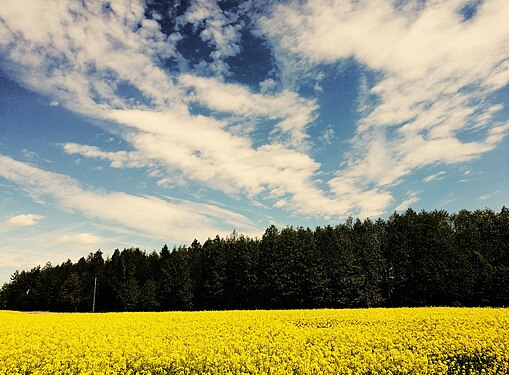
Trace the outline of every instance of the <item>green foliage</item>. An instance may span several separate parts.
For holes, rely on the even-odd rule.
[[[61,298],[63,302],[72,307],[74,311],[78,311],[78,307],[81,303],[83,299],[83,287],[79,275],[75,272],[71,272],[64,282],[61,289]]]
[[[0,288],[0,308],[26,310],[91,311],[94,283],[97,279],[96,311],[132,311],[228,309],[406,306],[509,306],[509,215],[509,210],[504,207],[498,214],[488,209],[471,212],[464,210],[452,215],[444,211],[416,212],[410,209],[402,214],[395,213],[386,220],[349,220],[341,225],[315,228],[289,227],[279,230],[274,226],[268,227],[260,240],[235,233],[225,238],[216,237],[201,244],[196,240],[189,246],[170,249],[165,245],[160,252],[147,253],[137,248],[115,250],[110,258],[104,259],[101,251],[91,253],[74,264],[69,260],[57,266],[48,264],[12,274],[11,281]]]

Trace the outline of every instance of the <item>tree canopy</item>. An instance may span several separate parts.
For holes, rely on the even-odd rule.
[[[174,247],[171,251],[165,244],[160,252],[148,253],[137,248],[115,250],[111,257],[104,258],[100,250],[80,259],[75,264],[69,260],[59,265],[38,266],[29,271],[16,271],[0,291],[0,308],[20,310],[91,311],[95,279],[97,283],[96,311],[148,311],[171,310],[319,308],[426,306],[509,306],[509,210],[504,207],[498,214],[489,209],[473,211],[463,210],[453,215],[444,211],[416,212],[410,209],[402,214],[394,213],[386,220],[348,220],[343,224],[315,228],[291,227],[279,229],[271,225],[259,240],[235,233],[225,238],[216,237],[201,243],[195,240],[190,246]]]

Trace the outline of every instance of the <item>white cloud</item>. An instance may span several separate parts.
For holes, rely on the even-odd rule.
[[[508,124],[495,122],[494,115],[503,108],[502,103],[490,103],[489,96],[509,83],[509,24],[505,21],[509,16],[509,4],[504,0],[491,0],[483,2],[473,18],[464,23],[458,11],[462,1],[434,2],[419,6],[394,7],[394,2],[386,0],[349,1],[345,0],[314,0],[305,2],[293,2],[275,5],[272,15],[261,19],[260,26],[275,47],[280,66],[284,70],[289,64],[287,59],[299,59],[304,62],[306,70],[323,64],[338,64],[349,58],[355,59],[380,77],[377,83],[367,91],[366,81],[361,81],[359,108],[364,115],[351,142],[354,149],[345,155],[347,162],[330,183],[332,190],[341,197],[341,191],[351,195],[369,191],[379,196],[378,207],[381,211],[391,200],[387,189],[423,166],[439,163],[452,164],[471,160],[495,148],[508,132]],[[370,96],[377,96],[369,108],[366,103]]]
[[[164,177],[160,179],[156,182],[158,186],[169,188],[180,187],[186,186],[188,184],[187,183],[183,177],[179,175],[175,176],[169,177]]]
[[[479,200],[484,201],[484,200],[488,200],[492,198],[497,194],[499,193],[499,191],[495,191],[493,192],[488,194],[482,195],[479,197]]]
[[[45,216],[36,214],[20,214],[6,220],[5,223],[12,226],[16,226],[25,227],[37,225],[39,221],[45,218]]]
[[[162,105],[173,98],[177,92],[170,78],[157,65],[158,59],[178,55],[175,46],[178,40],[178,34],[167,36],[161,33],[155,21],[144,18],[144,9],[141,2],[112,1],[107,12],[101,2],[82,4],[69,0],[42,2],[35,0],[29,0],[23,3],[13,2],[3,5],[0,11],[0,48],[4,57],[13,64],[9,67],[25,84],[40,92],[48,94],[57,101],[78,112],[96,116],[101,114],[101,105],[120,107],[128,106],[132,101],[120,98],[116,92],[118,83],[127,83],[134,86],[155,105]]]
[[[444,171],[440,171],[435,174],[430,175],[425,177],[422,181],[428,183],[428,182],[437,181],[443,178],[443,176],[447,173]]]
[[[222,122],[202,116],[192,116],[188,113],[139,111],[124,111],[110,112],[110,119],[137,129],[141,132],[131,136],[130,140],[137,150],[151,160],[158,160],[172,170],[178,170],[193,180],[205,183],[214,188],[233,194],[241,191],[253,195],[267,193],[273,199],[287,194],[291,195],[291,209],[303,213],[317,215],[327,212],[332,215],[340,215],[344,213],[343,208],[312,184],[312,177],[320,165],[307,155],[284,147],[278,144],[264,145],[254,149],[248,139],[226,133]]]
[[[68,234],[62,235],[56,238],[56,241],[67,244],[78,246],[84,246],[97,245],[105,241],[100,237],[94,234],[90,233],[79,233],[77,234]]]
[[[90,158],[95,158],[110,161],[110,166],[114,168],[138,168],[150,166],[150,161],[146,160],[140,153],[123,151],[111,152],[105,152],[94,146],[85,145],[81,145],[74,143],[68,143],[63,146],[64,151],[68,154],[75,154]]]
[[[51,225],[43,231],[28,231],[21,236],[17,235],[9,236],[0,236],[0,246],[2,250],[0,258],[0,268],[9,268],[11,275],[16,270],[29,269],[38,265],[43,265],[50,261],[53,265],[58,264],[70,259],[76,262],[88,252],[96,251],[99,244],[105,252],[104,256],[111,256],[112,249],[136,246],[140,246],[139,238],[135,241],[129,240],[130,233],[111,233],[113,229],[117,231],[118,227],[106,229],[101,228],[101,236],[96,233],[98,226],[93,224],[91,229],[88,224],[62,228],[59,224],[58,229],[51,229]],[[162,241],[158,240],[152,242],[156,248],[160,248]],[[102,241],[86,244],[87,240],[91,243],[95,236]],[[5,281],[9,280],[8,275],[0,275],[0,279],[5,276]],[[90,236],[79,235],[84,233],[90,234]],[[144,242],[149,243],[150,239],[146,238]]]
[[[273,79],[269,78],[267,78],[259,83],[260,92],[264,94],[269,93],[275,88],[276,84],[276,83]]]
[[[410,191],[407,193],[408,198],[400,203],[395,209],[397,211],[401,211],[405,210],[410,207],[413,203],[415,203],[419,201],[419,197],[418,197],[416,192]]]
[[[32,162],[38,159],[39,159],[39,155],[36,153],[30,150],[24,149],[22,149],[21,152],[24,159]]]
[[[184,15],[177,21],[182,24],[188,23],[194,26],[195,30],[199,27],[203,28],[200,33],[200,39],[214,49],[210,54],[211,63],[204,63],[204,60],[194,68],[202,68],[203,73],[210,73],[216,76],[222,77],[231,75],[228,64],[224,60],[229,57],[237,55],[240,51],[241,30],[242,24],[236,22],[236,18],[234,14],[229,15],[234,19],[229,19],[221,9],[216,0],[194,0]]]
[[[81,188],[76,180],[64,175],[45,171],[5,156],[0,156],[0,176],[5,178],[17,184],[32,197],[45,197],[51,199],[55,205],[62,209],[81,213],[90,218],[96,219],[139,231],[143,234],[151,234],[162,240],[170,240],[178,242],[188,242],[195,238],[205,239],[216,234],[224,235],[230,233],[234,229],[251,233],[258,230],[245,216],[217,207],[207,204],[199,204],[183,200],[175,201],[165,200],[152,196],[136,196],[118,192],[105,193],[92,191]]]
[[[318,138],[321,143],[325,145],[329,145],[332,144],[336,136],[334,129],[330,124],[320,135]]]
[[[233,14],[225,14],[214,0],[195,0],[179,22],[192,24],[201,30],[201,39],[212,48],[210,71],[214,78],[198,77],[195,73],[169,72],[162,68],[164,58],[183,59],[176,47],[185,42],[179,32],[164,36],[156,19],[146,19],[142,1],[113,1],[108,12],[98,3],[84,4],[70,0],[44,3],[31,0],[24,2],[10,2],[0,9],[0,48],[11,72],[26,85],[78,112],[104,121],[103,126],[129,142],[132,151],[105,152],[97,147],[70,143],[63,146],[66,153],[107,160],[115,168],[145,168],[161,171],[155,178],[161,185],[176,182],[172,175],[195,181],[235,196],[239,193],[281,205],[287,210],[310,215],[337,216],[352,214],[375,216],[384,212],[394,200],[391,188],[417,169],[428,165],[466,162],[494,149],[507,133],[509,125],[493,121],[503,108],[503,104],[490,102],[490,96],[509,82],[509,27],[505,21],[509,16],[509,8],[504,0],[485,0],[472,20],[464,22],[457,12],[460,1],[432,2],[421,7],[407,6],[397,9],[387,0],[287,2],[274,5],[270,16],[261,18],[258,34],[268,38],[280,68],[282,90],[274,92],[275,82],[267,80],[260,83],[260,93],[255,93],[246,87],[222,81],[229,71],[224,59],[239,53],[240,24]],[[360,82],[357,108],[362,117],[344,160],[332,179],[323,182],[331,191],[321,190],[312,180],[322,166],[308,155],[309,128],[319,113],[318,101],[300,95],[287,84],[309,78],[298,73],[304,70],[313,71],[313,79],[318,83],[325,79],[321,64],[340,64],[352,57],[380,78],[372,86],[364,74]],[[157,206],[171,218],[166,201],[153,197],[135,197],[111,193],[112,202],[131,201],[142,206]],[[274,124],[264,145],[255,147],[252,137],[262,120]],[[137,99],[125,99],[117,92],[120,85],[130,86],[141,93]],[[210,116],[193,115],[191,108],[196,104],[212,111]],[[55,192],[61,187],[39,175],[47,191]],[[91,213],[82,205],[74,208],[93,216],[109,217],[107,212]],[[89,196],[78,186],[76,190],[84,201]],[[106,195],[93,193],[95,204]],[[52,197],[62,204],[66,200],[52,192]],[[129,224],[138,227],[143,223],[130,220]],[[190,206],[181,202],[178,208],[185,210]],[[39,189],[29,188],[34,197]],[[78,183],[70,179],[71,187]]]
[[[309,137],[306,131],[307,126],[314,120],[315,116],[314,112],[319,108],[313,99],[306,99],[291,91],[286,90],[280,93],[270,95],[253,93],[243,86],[234,84],[227,84],[212,78],[204,78],[187,74],[180,76],[179,82],[184,86],[193,88],[195,92],[191,99],[200,103],[215,111],[232,113],[238,116],[251,117],[262,117],[274,120],[281,119],[277,124],[277,132],[290,135],[290,144],[296,147],[302,146],[303,142]]]
[[[372,110],[373,106],[371,103],[373,100],[373,94],[371,94],[369,85],[368,80],[365,74],[360,75],[358,91],[356,101],[357,111],[361,114],[366,115]]]
[[[19,78],[36,90],[51,94],[68,107],[78,112],[108,121],[114,120],[118,126],[108,123],[110,128],[130,143],[134,151],[105,152],[96,147],[70,143],[63,146],[66,153],[108,160],[113,168],[144,167],[162,169],[163,175],[157,180],[162,181],[178,172],[188,179],[197,181],[230,194],[237,194],[241,191],[251,195],[266,193],[275,196],[291,194],[288,210],[321,216],[323,210],[334,215],[342,213],[343,209],[335,206],[334,201],[313,185],[312,177],[320,165],[303,152],[308,137],[306,130],[315,117],[316,103],[288,90],[272,94],[257,94],[242,86],[224,83],[215,78],[201,78],[188,74],[172,76],[158,67],[157,57],[178,55],[174,48],[179,39],[173,35],[166,37],[160,33],[153,21],[145,19],[140,4],[134,2],[131,10],[116,2],[111,14],[104,15],[101,7],[94,5],[84,8],[79,4],[64,1],[56,8],[30,7],[12,4],[0,10],[0,17],[6,20],[2,43],[9,59],[21,72]],[[272,140],[255,150],[249,137],[237,135],[247,133],[230,131],[230,125],[238,123],[240,118],[241,126],[249,126],[258,119],[277,120],[272,132]],[[115,90],[124,81],[140,91],[148,103],[134,102],[121,98]],[[219,118],[191,115],[189,108],[190,103],[199,103],[219,113]],[[52,25],[45,29],[32,10],[44,13],[42,18]],[[77,26],[69,21],[75,16],[83,23]],[[67,64],[59,64],[53,56],[60,56]],[[231,114],[234,120],[224,119],[223,113]]]

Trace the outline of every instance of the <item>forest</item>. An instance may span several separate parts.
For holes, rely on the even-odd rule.
[[[225,238],[210,238],[202,244],[195,240],[188,246],[168,248],[165,244],[161,251],[148,253],[137,248],[117,249],[105,259],[100,249],[74,263],[70,260],[55,266],[49,263],[26,271],[16,271],[0,290],[0,309],[51,311],[117,311],[222,310],[231,309],[274,309],[444,306],[509,306],[509,209],[503,207],[499,213],[489,209],[472,211],[464,210],[451,214],[442,210],[416,212],[410,209],[403,213],[394,213],[387,219],[369,220],[349,219],[344,223],[312,229],[303,227],[267,228],[261,238],[251,238],[235,232]]]

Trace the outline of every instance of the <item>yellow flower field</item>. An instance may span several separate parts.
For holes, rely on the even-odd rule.
[[[0,374],[9,374],[380,374],[509,374],[509,309],[432,308],[400,309],[193,312],[81,314],[33,314],[0,311]]]

